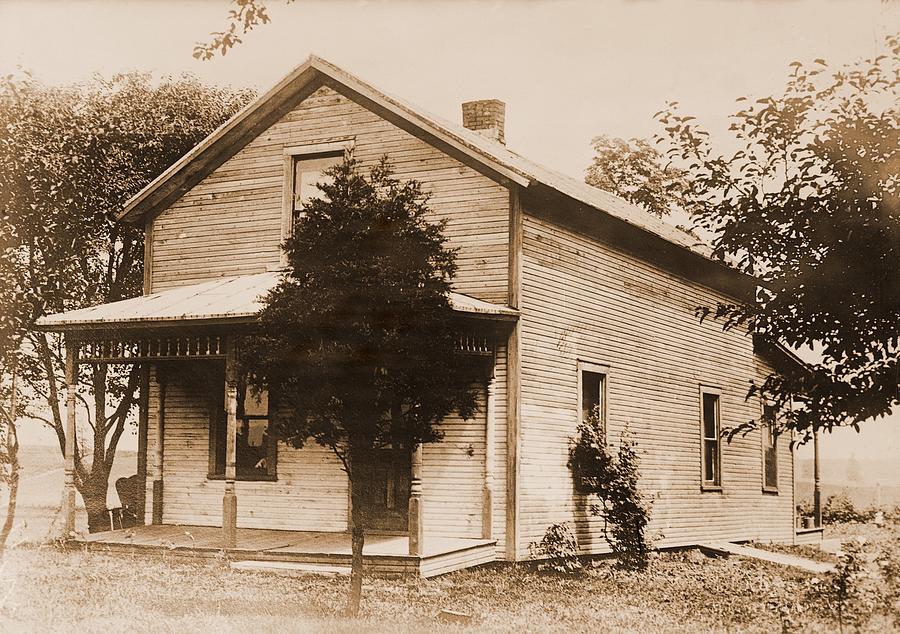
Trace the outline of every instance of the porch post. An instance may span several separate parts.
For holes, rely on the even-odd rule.
[[[149,408],[150,368],[149,363],[142,363],[141,370],[139,400],[137,474],[140,482],[139,503],[138,515],[137,519],[139,523],[144,524],[146,505],[146,498],[148,446]]]
[[[235,336],[228,336],[226,343],[225,376],[226,435],[225,470],[225,486],[223,500],[222,526],[223,532],[223,546],[226,550],[236,547],[237,517],[237,502],[235,490],[236,470],[236,463],[237,391],[238,387],[237,372],[237,348]]]
[[[420,443],[413,450],[411,458],[410,491],[408,513],[409,555],[414,556],[420,556],[424,553],[422,490],[422,447]]]
[[[495,443],[495,386],[493,364],[490,373],[485,383],[486,402],[485,437],[485,454],[482,511],[482,539],[492,539],[493,533],[493,503],[494,481]]]
[[[75,504],[76,500],[75,479],[76,415],[76,400],[78,353],[78,343],[73,337],[67,336],[65,342],[66,357],[65,362],[65,376],[67,388],[64,482],[63,515],[63,540],[70,539],[75,529]]]
[[[163,485],[165,416],[167,383],[166,376],[159,365],[156,365],[156,379],[158,390],[157,408],[154,434],[155,438],[153,464],[152,503],[152,524],[159,525],[163,523]]]
[[[814,447],[814,524],[816,528],[822,527],[821,487],[820,484],[820,465],[819,442],[819,435],[816,429],[813,433]]]

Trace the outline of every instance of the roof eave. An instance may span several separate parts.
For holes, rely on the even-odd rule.
[[[759,281],[722,261],[711,258],[687,246],[672,241],[646,228],[628,221],[618,216],[574,198],[540,182],[527,190],[539,199],[557,199],[566,203],[557,207],[546,206],[543,215],[551,220],[573,228],[613,246],[635,254],[642,259],[658,265],[682,277],[723,292],[740,301],[747,301],[754,296]],[[540,210],[532,208],[531,212],[540,214]]]
[[[457,152],[470,156],[498,175],[501,179],[526,187],[531,181],[527,176],[497,161],[449,131],[439,128],[368,84],[315,56],[310,56],[306,62],[298,67],[267,92],[246,106],[151,182],[127,202],[117,219],[136,224],[147,215],[154,215],[168,206],[253,139],[322,85],[339,85],[420,129]]]
[[[186,191],[196,183],[165,188],[173,179],[191,182],[191,174],[199,174],[209,166],[200,159],[212,159],[209,163],[214,163],[216,157],[209,157],[209,151],[221,146],[230,147],[246,130],[241,129],[249,125],[252,129],[256,129],[256,118],[265,119],[264,107],[279,97],[289,98],[298,93],[314,79],[318,71],[314,67],[314,59],[312,55],[308,60],[296,68],[267,92],[247,105],[231,118],[223,124],[130,199],[116,218],[136,224],[145,214],[152,213],[171,196],[173,189]],[[231,156],[221,159],[220,164]],[[198,160],[203,164],[197,167]]]
[[[147,330],[170,329],[175,327],[189,329],[205,327],[226,326],[239,326],[256,324],[258,318],[254,315],[192,318],[181,318],[177,317],[145,319],[129,319],[114,321],[96,321],[82,320],[70,322],[42,323],[38,322],[35,327],[38,331],[67,333],[74,332],[102,332],[137,330]]]
[[[796,372],[802,374],[807,374],[811,372],[811,366],[784,344],[777,341],[773,341],[762,335],[754,334],[753,336],[754,352],[771,363],[776,372],[783,374],[790,372]]]

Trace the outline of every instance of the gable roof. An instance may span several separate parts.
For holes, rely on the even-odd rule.
[[[532,188],[542,186],[705,258],[710,258],[710,249],[695,237],[615,195],[535,163],[485,136],[434,115],[383,92],[320,57],[310,56],[308,60],[290,73],[270,90],[240,111],[127,202],[118,218],[131,222],[138,222],[147,216],[154,217],[322,85],[327,85],[343,93],[349,92],[367,107],[376,109],[418,130],[431,142],[454,154],[468,157],[501,182]]]

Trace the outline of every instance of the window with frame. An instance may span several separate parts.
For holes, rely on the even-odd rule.
[[[336,151],[311,155],[307,154],[293,155],[291,169],[291,215],[293,223],[303,215],[305,206],[311,199],[321,196],[320,183],[330,182],[331,178],[323,173],[343,160],[344,151]]]
[[[245,380],[241,380],[238,386],[236,423],[235,454],[236,478],[240,480],[275,480],[277,476],[277,439],[273,431],[270,399],[266,390],[255,396]],[[217,410],[217,419],[211,430],[210,477],[221,478],[225,476],[225,458],[227,443],[227,417],[224,406],[220,406]],[[224,405],[224,387],[220,403]]]
[[[720,394],[716,391],[701,388],[702,457],[702,475],[704,488],[717,488],[721,486],[721,427]]]
[[[777,434],[777,408],[771,404],[764,404],[761,429],[763,457],[763,490],[770,492],[777,492],[778,488]]]
[[[606,425],[606,393],[607,369],[603,366],[583,362],[579,362],[579,380],[580,418],[581,422],[588,422],[592,414],[596,413],[599,417],[601,427],[605,433]]]

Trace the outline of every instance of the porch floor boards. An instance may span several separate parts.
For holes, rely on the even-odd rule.
[[[421,557],[408,555],[408,540],[406,536],[375,534],[367,535],[363,553],[367,568],[381,573],[419,574],[429,576],[485,563],[494,559],[495,542],[490,540],[437,537],[425,538],[425,553]],[[350,535],[344,533],[237,528],[236,547],[227,551],[234,560],[294,561],[316,563],[349,564],[351,553]],[[188,556],[209,557],[222,550],[222,529],[218,527],[175,525],[146,525],[86,535],[74,540],[74,545],[94,550],[141,552],[152,554],[169,553]]]

